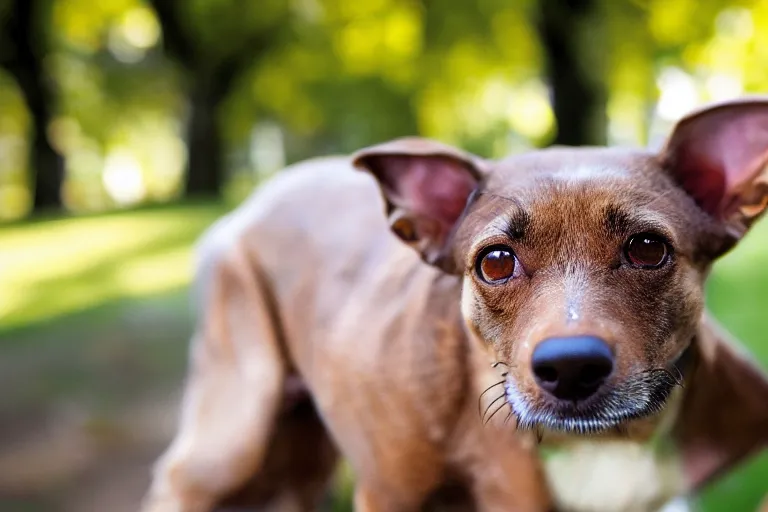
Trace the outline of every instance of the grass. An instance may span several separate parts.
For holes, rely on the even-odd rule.
[[[764,368],[768,368],[768,341],[765,336],[768,331],[768,246],[768,218],[756,225],[739,246],[718,262],[708,284],[707,294],[709,307],[719,321],[733,334],[739,338]],[[701,500],[702,508],[708,512],[733,511],[755,511],[763,495],[768,495],[768,454],[762,454],[718,482],[703,493]]]
[[[159,207],[84,218],[65,218],[4,227],[0,231],[0,290],[0,331],[51,320],[121,298],[146,296],[185,286],[190,279],[192,268],[191,245],[200,232],[225,210],[218,204],[203,203],[170,207]]]
[[[0,227],[0,386],[17,391],[0,400],[0,424],[24,425],[23,417],[33,417],[41,411],[58,410],[64,404],[85,404],[95,420],[136,396],[177,385],[184,372],[186,343],[191,321],[185,291],[192,272],[192,242],[227,208],[210,202],[149,208],[81,218],[50,219]],[[717,318],[749,347],[761,364],[768,368],[768,314],[768,222],[761,222],[737,249],[719,262],[708,284],[708,303]],[[768,454],[746,464],[701,495],[701,509],[707,512],[754,510],[761,497],[768,492]],[[84,481],[74,478],[51,487],[44,510]],[[348,510],[350,506],[339,503],[333,510]]]

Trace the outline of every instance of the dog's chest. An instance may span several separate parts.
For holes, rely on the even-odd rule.
[[[689,510],[684,500],[679,499],[684,488],[683,475],[679,459],[671,450],[663,449],[663,444],[657,443],[622,440],[577,440],[558,443],[556,449],[546,450],[547,438],[545,433],[544,442],[544,461],[548,480],[560,508],[569,512],[683,512]],[[655,437],[664,439],[677,411],[679,400],[673,400],[656,429]]]
[[[662,510],[680,494],[682,483],[678,464],[674,458],[661,456],[649,448],[638,443],[613,441],[607,442],[580,443],[547,457],[545,465],[550,485],[561,508],[571,512],[654,512]]]

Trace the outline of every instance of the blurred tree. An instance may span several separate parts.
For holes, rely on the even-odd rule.
[[[544,53],[547,77],[551,88],[552,104],[557,126],[557,133],[553,143],[560,145],[601,145],[607,142],[607,117],[606,113],[607,97],[604,68],[604,60],[606,53],[600,2],[595,0],[539,0],[539,18],[537,24]]]
[[[764,0],[634,0],[628,3],[593,0],[485,0],[464,3],[453,0],[261,0],[255,3],[230,0],[0,0],[0,65],[8,68],[24,95],[36,130],[29,129],[30,166],[36,181],[35,207],[58,204],[65,155],[67,168],[63,199],[67,208],[95,210],[150,200],[167,201],[184,188],[187,194],[215,194],[230,180],[245,188],[288,162],[323,153],[347,152],[391,137],[420,133],[490,157],[544,144],[590,144],[609,143],[645,143],[650,132],[657,140],[681,112],[704,100],[724,98],[762,87],[766,67],[753,64],[765,61],[768,5]],[[14,162],[15,174],[5,170],[5,182],[20,188],[26,165]]]
[[[0,34],[0,63],[15,79],[23,95],[31,116],[33,130],[30,148],[30,164],[34,177],[33,207],[35,211],[61,207],[61,187],[64,175],[64,158],[52,145],[47,135],[55,99],[54,87],[44,68],[44,60],[48,52],[48,23],[50,4],[45,0],[13,0],[5,3],[5,16],[1,17]]]
[[[187,127],[188,164],[185,191],[186,195],[211,195],[220,193],[225,177],[224,149],[219,121],[220,107],[241,75],[273,45],[277,44],[283,24],[286,2],[259,2],[257,7],[244,7],[242,3],[229,0],[150,0],[162,28],[164,46],[168,56],[178,63],[186,73],[186,87],[189,104]]]

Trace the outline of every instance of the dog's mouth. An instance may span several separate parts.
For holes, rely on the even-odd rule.
[[[534,402],[523,395],[512,380],[506,379],[504,384],[506,400],[512,410],[512,415],[517,419],[517,428],[526,430],[541,429],[570,434],[595,434],[611,430],[620,430],[627,422],[653,416],[662,411],[676,386],[682,386],[683,373],[679,370],[688,356],[688,349],[668,368],[651,369],[631,377],[613,386],[608,386],[583,401],[565,401],[543,396]]]
[[[551,399],[541,399],[535,404],[530,403],[517,389],[513,381],[506,380],[505,385],[507,401],[517,421],[518,429],[529,429],[542,428],[563,433],[592,434],[619,428],[626,422],[655,415],[663,409],[671,393],[678,382],[669,372],[660,370],[647,372],[626,381],[619,385],[601,392],[585,400],[573,402]]]

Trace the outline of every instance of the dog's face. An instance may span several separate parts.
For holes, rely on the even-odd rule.
[[[765,166],[768,159],[768,100],[749,100],[710,107],[679,122],[661,153],[599,148],[543,150],[490,162],[426,139],[403,139],[361,151],[354,161],[377,177],[385,198],[393,232],[421,253],[424,260],[450,273],[463,276],[462,312],[471,335],[490,350],[506,376],[506,397],[521,426],[581,433],[601,432],[657,412],[681,377],[679,363],[694,336],[704,306],[703,284],[712,261],[731,247],[763,211],[767,200]]]
[[[658,411],[681,375],[676,363],[693,337],[703,308],[703,283],[711,261],[728,244],[728,236],[669,175],[655,155],[621,150],[599,149],[552,149],[506,159],[490,165],[487,179],[474,196],[454,234],[453,255],[463,275],[462,309],[467,325],[476,338],[491,347],[507,376],[507,398],[522,427],[542,426],[554,430],[588,432],[604,430]]]

